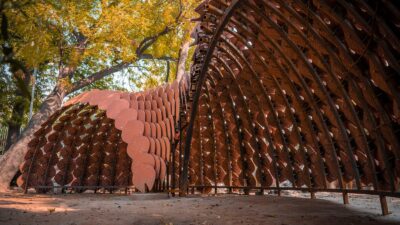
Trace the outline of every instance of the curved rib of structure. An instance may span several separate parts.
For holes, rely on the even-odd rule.
[[[30,143],[19,184],[26,187],[36,187],[53,185],[100,186],[127,186],[132,184],[140,190],[152,189],[154,182],[164,181],[166,166],[170,169],[171,189],[178,187],[185,193],[189,186],[206,193],[213,188],[242,189],[288,189],[316,191],[335,191],[400,196],[400,75],[399,7],[390,1],[340,0],[291,1],[277,0],[207,0],[196,9],[200,16],[194,35],[197,46],[193,59],[189,85],[186,81],[150,91],[135,94],[94,91],[79,96],[58,112],[38,131],[34,140]]]

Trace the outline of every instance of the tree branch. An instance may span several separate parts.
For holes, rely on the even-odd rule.
[[[127,62],[123,62],[125,63],[120,63],[116,65],[109,67],[98,72],[94,73],[88,77],[83,79],[79,81],[74,83],[72,88],[71,89],[67,91],[66,95],[73,92],[78,90],[92,83],[105,77],[121,70],[128,67],[131,63]]]
[[[161,36],[166,34],[172,30],[168,27],[170,26],[166,26],[162,31],[157,34],[153,36],[147,37],[143,39],[136,51],[137,56],[140,57],[155,41]]]
[[[152,56],[154,55],[148,54],[142,54],[139,59],[149,59],[158,60],[173,61],[177,61],[178,59],[168,56],[157,57],[159,58]]]

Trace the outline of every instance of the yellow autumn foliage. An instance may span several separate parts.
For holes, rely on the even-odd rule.
[[[9,30],[14,37],[11,43],[14,49],[16,57],[26,63],[28,67],[35,67],[44,63],[51,63],[55,65],[62,65],[76,68],[84,63],[89,66],[106,67],[116,62],[134,62],[138,60],[137,49],[142,41],[159,33],[168,27],[171,31],[159,37],[145,52],[156,58],[165,56],[177,58],[181,42],[189,38],[189,34],[194,24],[189,21],[194,15],[193,8],[198,4],[199,0],[70,0],[66,1],[52,0],[38,0],[34,1],[21,0],[17,1],[9,1],[13,4],[19,3],[18,7],[6,7],[5,11],[9,21]],[[79,44],[81,36],[85,40],[83,44]],[[182,13],[179,12],[182,6]]]

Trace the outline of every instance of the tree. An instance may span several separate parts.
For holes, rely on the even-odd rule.
[[[14,175],[26,151],[25,147],[31,138],[34,131],[56,110],[60,107],[65,96],[80,90],[97,81],[114,73],[139,64],[143,61],[154,60],[171,60],[176,61],[182,40],[186,41],[191,25],[188,20],[191,16],[194,1],[186,0],[155,0],[151,1],[131,0],[74,0],[68,1],[46,0],[36,1],[23,0],[19,1],[2,1],[1,12],[1,22],[7,29],[8,39],[2,38],[2,45],[8,48],[8,52],[3,55],[3,63],[18,62],[18,69],[29,75],[32,68],[38,68],[44,65],[54,69],[58,72],[52,76],[55,82],[55,87],[47,96],[19,139],[0,160],[0,189],[5,189]]]

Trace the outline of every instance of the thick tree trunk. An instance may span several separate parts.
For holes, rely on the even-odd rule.
[[[179,82],[181,80],[185,72],[185,67],[188,56],[188,53],[190,45],[189,41],[182,43],[182,45],[180,51],[179,59],[177,67],[177,71],[176,78]]]
[[[21,124],[17,123],[10,123],[8,124],[7,137],[5,147],[5,151],[7,151],[12,144],[16,142],[20,134]]]
[[[47,120],[56,110],[60,108],[63,99],[65,94],[66,93],[59,88],[57,86],[47,97],[45,101],[42,104],[39,111],[33,116],[27,127],[23,132],[17,142],[11,146],[7,152],[0,159],[0,191],[6,191],[9,187],[10,182],[18,170],[19,165],[23,162],[24,157],[27,151],[27,146],[28,142],[32,139],[34,132],[39,129],[41,124]]]
[[[16,86],[15,95],[15,100],[12,107],[12,114],[10,119],[8,122],[8,131],[5,149],[7,151],[9,147],[16,142],[20,134],[21,125],[23,120],[23,117],[27,109],[27,105],[29,101],[29,97],[30,97],[28,92],[31,79],[31,73],[27,72],[20,68],[20,66],[14,63],[10,63],[10,68],[13,75],[13,80]]]
[[[14,103],[11,119],[8,122],[8,131],[5,149],[7,151],[11,145],[15,143],[20,135],[20,133],[22,118],[24,116],[25,110],[26,109],[24,101],[20,100]],[[22,94],[17,93],[17,97],[18,96],[22,98]]]

